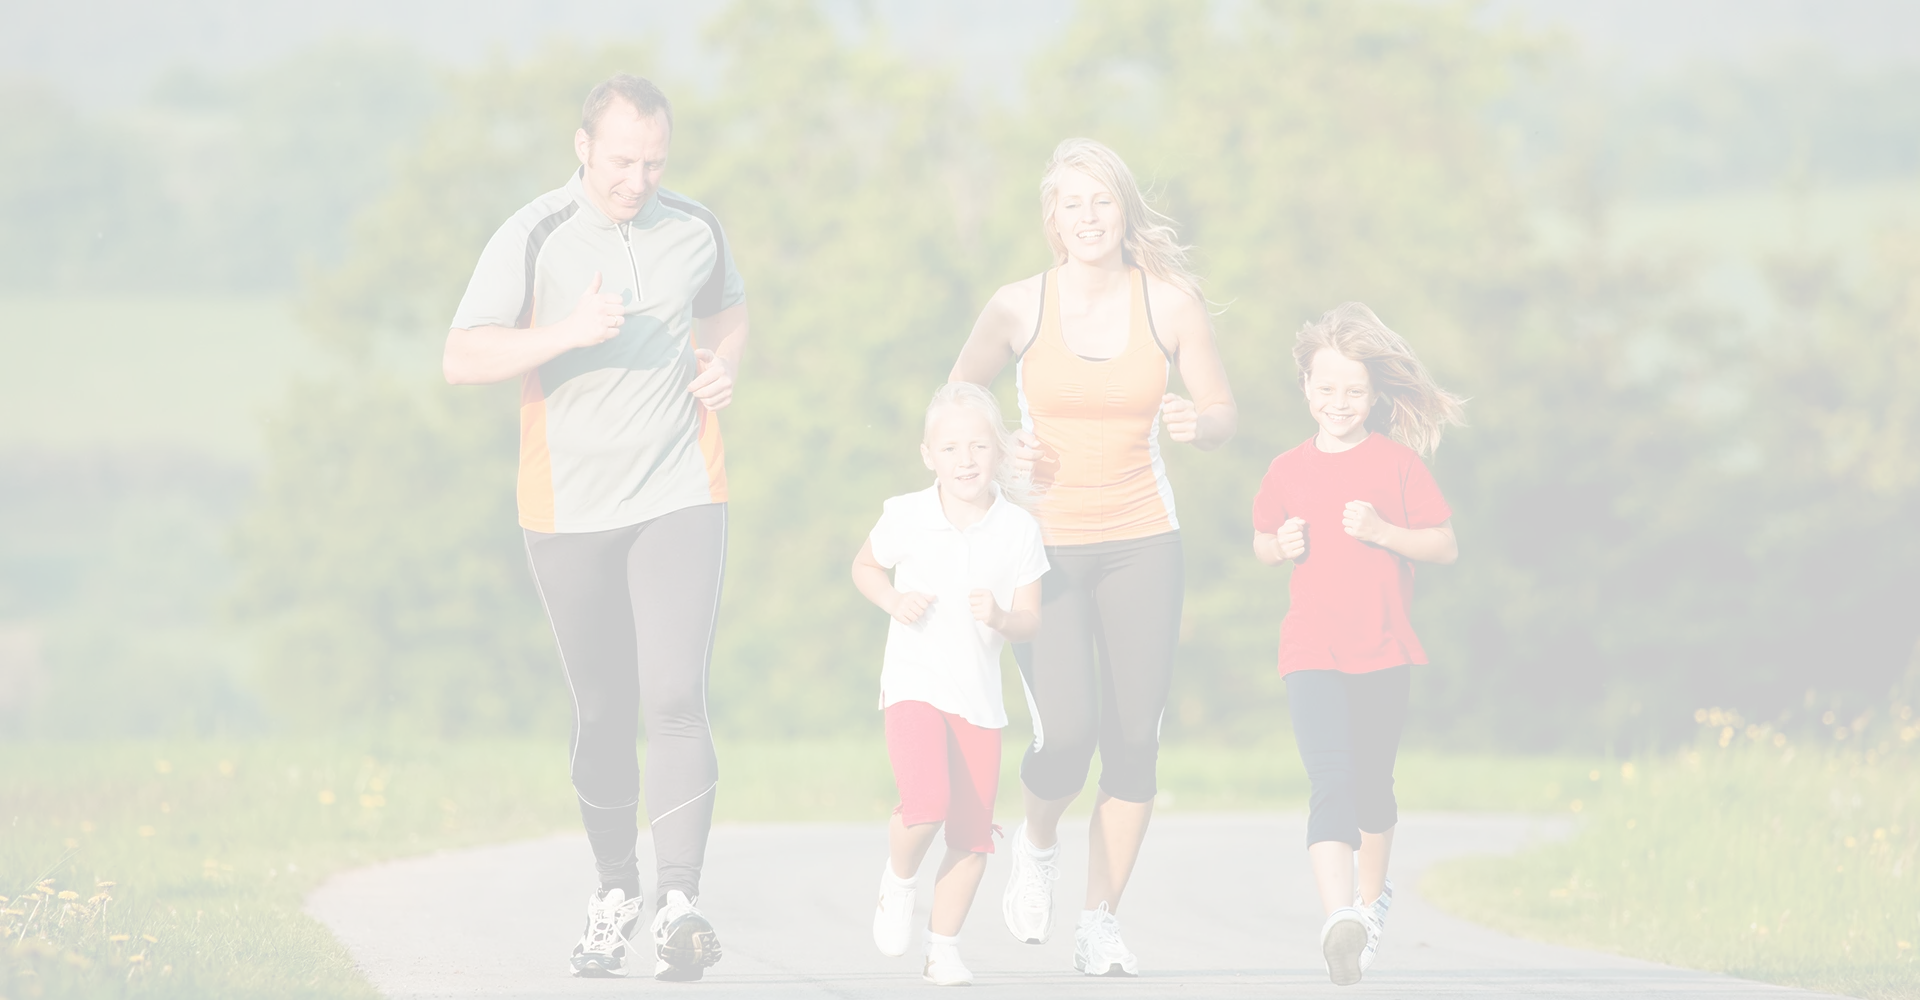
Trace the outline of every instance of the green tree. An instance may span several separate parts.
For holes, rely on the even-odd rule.
[[[147,282],[153,274],[169,274],[167,262],[156,258],[157,237],[172,221],[151,175],[142,169],[138,147],[125,132],[84,119],[53,87],[34,79],[0,79],[0,163],[7,163],[0,175],[0,288],[52,288],[97,290]]]

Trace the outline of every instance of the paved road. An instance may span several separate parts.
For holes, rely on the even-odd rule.
[[[1085,826],[1062,829],[1067,850],[1052,939],[1042,947],[1017,944],[1001,926],[997,900],[1007,874],[1005,851],[996,855],[961,944],[980,988],[1005,998],[1089,996],[1272,997],[1446,996],[1469,997],[1638,995],[1646,997],[1775,1000],[1812,994],[1601,954],[1521,941],[1441,914],[1418,895],[1419,873],[1436,860],[1473,853],[1506,852],[1554,830],[1526,817],[1467,814],[1404,815],[1395,860],[1396,902],[1380,957],[1361,985],[1342,989],[1329,985],[1316,950],[1320,920],[1302,850],[1304,818],[1298,814],[1189,816],[1175,813],[1158,817],[1122,912],[1126,940],[1141,960],[1140,980],[1089,979],[1071,972],[1072,927],[1084,881]],[[889,997],[920,989],[918,947],[900,960],[880,957],[869,939],[872,900],[886,845],[880,825],[754,824],[719,826],[711,842],[702,906],[722,935],[727,957],[699,984],[569,979],[563,974],[590,886],[591,858],[583,835],[569,835],[395,862],[338,875],[313,893],[307,908],[343,941],[376,987],[393,998],[474,997],[547,998],[636,995]],[[921,907],[928,906],[935,849],[922,876]]]

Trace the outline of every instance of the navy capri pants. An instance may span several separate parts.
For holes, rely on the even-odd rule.
[[[1383,833],[1397,824],[1397,807],[1393,792],[1393,768],[1409,705],[1411,666],[1403,665],[1367,673],[1349,674],[1328,670],[1300,670],[1285,675],[1295,740],[1311,784],[1307,844],[1340,840],[1359,849],[1361,832]]]

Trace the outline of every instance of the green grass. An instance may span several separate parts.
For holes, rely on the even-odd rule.
[[[0,298],[0,350],[13,368],[7,393],[0,400],[0,448],[60,452],[162,448],[226,460],[251,461],[259,454],[258,419],[302,367],[313,365],[315,352],[300,339],[288,304],[278,300],[227,296],[113,297],[8,295]]]
[[[1469,859],[1438,867],[1425,878],[1422,892],[1465,917],[1525,936],[1779,983],[1876,998],[1920,998],[1920,757],[1920,727],[1907,709],[1881,737],[1853,732],[1840,741],[1825,733],[1803,743],[1727,715],[1716,715],[1700,747],[1677,755],[1645,758],[1608,767],[1580,812],[1582,827],[1571,839],[1509,859]]]
[[[145,295],[38,295],[0,294],[0,353],[13,367],[7,393],[0,397],[0,451],[83,454],[158,451],[241,465],[256,463],[263,453],[262,418],[276,408],[292,380],[338,362],[301,333],[293,304],[283,298],[229,294]],[[379,353],[376,360],[390,370],[426,380],[439,379],[439,342],[430,336]]]
[[[1765,188],[1690,198],[1622,203],[1613,218],[1613,243],[1620,248],[1669,248],[1681,243],[1706,252],[1710,262],[1702,281],[1706,296],[1738,307],[1753,321],[1764,321],[1772,311],[1755,259],[1762,251],[1787,247],[1791,241],[1791,206],[1781,193]],[[1848,267],[1865,265],[1868,236],[1891,218],[1920,219],[1920,181],[1884,180],[1815,191],[1807,217],[1807,236],[1817,248],[1837,248]],[[1556,213],[1542,213],[1536,222],[1547,250],[1565,249],[1574,239],[1574,227]]]
[[[0,997],[374,996],[341,947],[299,908],[303,899],[328,873],[393,857],[574,829],[577,823],[561,740],[433,744],[379,749],[301,742],[106,744],[58,743],[0,744],[0,891],[6,937],[0,947]],[[715,807],[719,821],[885,819],[895,792],[883,744],[877,739],[722,744],[723,785]],[[1170,745],[1162,752],[1162,810],[1299,809],[1305,804],[1306,780],[1290,742],[1246,746]],[[1413,752],[1403,756],[1400,785],[1407,808],[1556,809],[1589,765],[1584,761],[1459,757]],[[1020,738],[1010,736],[1004,758],[1000,815],[1018,815]]]

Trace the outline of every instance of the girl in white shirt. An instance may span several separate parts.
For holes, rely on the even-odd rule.
[[[892,617],[883,664],[880,701],[900,802],[890,821],[890,859],[882,877],[874,921],[874,942],[885,955],[902,956],[910,944],[916,873],[943,822],[948,848],[937,875],[923,977],[938,985],[965,985],[973,981],[958,952],[957,937],[992,852],[992,806],[997,793],[1001,730],[1007,723],[1001,692],[1000,650],[1005,641],[1027,641],[1040,626],[1041,578],[1048,569],[1038,522],[1023,508],[1024,486],[1011,461],[1012,441],[993,396],[976,384],[956,382],[937,391],[927,411],[920,454],[936,481],[926,490],[889,499],[853,564],[853,581],[862,594]]]

